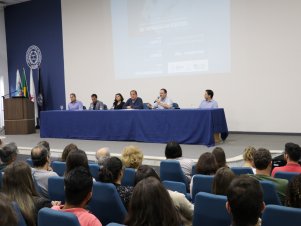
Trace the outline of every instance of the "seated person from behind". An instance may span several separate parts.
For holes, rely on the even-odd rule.
[[[204,100],[200,103],[199,108],[203,109],[214,108],[218,108],[218,104],[214,99],[213,101],[214,92],[212,90],[208,89],[206,90],[205,91],[204,98],[206,99]]]
[[[160,91],[160,97],[158,97],[155,101],[153,106],[149,103],[148,102],[148,106],[149,108],[160,109],[171,109],[173,104],[172,100],[171,99],[167,97],[167,90],[163,88]]]
[[[2,163],[0,165],[0,172],[4,171],[4,170],[6,167],[7,166],[14,162],[17,158],[18,153],[18,149],[15,143],[10,143],[0,148],[0,158]]]
[[[123,106],[123,109],[143,109],[143,102],[141,98],[137,96],[137,91],[135,90],[131,90],[130,93],[130,97]]]
[[[76,97],[75,93],[71,93],[70,95],[70,99],[71,101],[68,105],[68,110],[83,110],[83,105],[81,101],[76,100]]]
[[[102,102],[97,99],[97,95],[96,94],[92,94],[91,97],[92,103],[90,105],[89,110],[102,110],[104,109],[104,105],[103,102]]]
[[[125,104],[124,99],[122,95],[123,94],[117,93],[115,96],[115,97],[113,105],[114,110],[121,109],[123,108],[124,104]]]
[[[110,158],[110,154],[109,149],[108,147],[103,147],[96,151],[95,155],[96,159],[96,163],[100,166],[103,166],[104,162],[109,158]]]
[[[279,167],[275,167],[272,172],[272,176],[274,176],[276,172],[294,172],[301,173],[301,167],[298,163],[299,159],[300,161],[301,153],[301,149],[299,145],[292,143],[286,143],[285,146],[284,159],[285,159],[287,163],[285,166]]]
[[[92,192],[93,182],[92,176],[88,169],[84,167],[80,166],[75,168],[66,174],[65,173],[64,180],[65,198],[66,200],[65,205],[57,206],[53,206],[52,209],[65,212],[73,213],[77,217],[79,222],[81,226],[100,226],[102,225],[98,219],[94,215],[90,213],[85,208],[92,196]]]

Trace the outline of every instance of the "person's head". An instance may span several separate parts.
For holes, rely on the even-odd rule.
[[[41,141],[36,145],[40,146],[38,145],[42,145],[48,150],[49,154],[50,157],[50,146],[49,142],[48,142],[44,140],[42,141]]]
[[[70,99],[72,103],[76,101],[76,94],[75,93],[71,93],[70,95]]]
[[[169,194],[159,180],[153,177],[149,177],[143,180],[142,180],[135,186],[130,203],[129,208],[128,215],[125,221],[125,224],[130,226],[151,225],[160,225],[164,226],[175,225],[181,225],[180,219],[177,212],[175,207],[171,199]]]
[[[255,151],[253,158],[254,158],[254,164],[256,169],[261,170],[269,170],[271,168],[272,162],[272,157],[270,151],[264,148],[259,148],[259,149]]]
[[[285,205],[286,206],[297,208],[301,208],[301,174],[298,175],[293,177],[291,181],[288,184],[286,192]]]
[[[89,170],[88,159],[86,153],[82,150],[78,149],[78,150],[70,152],[66,160],[66,170],[65,174],[72,170],[73,169],[81,166]]]
[[[230,184],[235,177],[235,175],[231,170],[231,169],[227,167],[223,167],[218,169],[214,177],[212,187],[212,192],[213,194],[222,195],[226,195]]]
[[[138,147],[130,145],[125,147],[122,152],[121,158],[125,166],[126,167],[133,168],[137,169],[142,163],[143,159],[143,154],[141,150]]]
[[[105,161],[103,166],[100,170],[99,175],[99,181],[107,183],[120,183],[123,176],[123,164],[121,160],[117,157],[110,157]]]
[[[212,153],[215,157],[216,161],[218,165],[218,168],[225,167],[226,165],[226,158],[224,150],[220,147],[215,147],[212,152]]]
[[[121,93],[117,93],[116,95],[115,93],[115,100],[113,101],[118,102],[122,102],[124,99]]]
[[[245,148],[243,154],[243,160],[247,163],[251,163],[249,164],[253,166],[251,167],[255,167],[254,165],[254,161],[253,157],[256,150],[254,147],[250,146],[249,146]]]
[[[241,176],[237,176],[231,183],[228,189],[226,207],[229,213],[231,214],[233,223],[236,225],[256,225],[260,216],[262,212],[265,207],[263,200],[263,192],[260,183],[255,179],[245,175]]]
[[[205,100],[211,100],[213,98],[214,94],[214,92],[212,90],[208,89],[206,91],[205,89],[205,93],[204,96]]]
[[[180,145],[175,141],[171,141],[169,142],[168,142],[165,148],[165,157],[168,159],[173,159],[177,158],[182,157],[182,150]]]
[[[218,166],[215,158],[213,154],[209,152],[205,152],[200,156],[196,165],[196,173],[199,174],[210,175],[214,175],[216,172],[218,168]]]
[[[10,164],[16,160],[18,153],[19,152],[17,147],[15,143],[11,143],[7,144],[1,148],[0,149],[0,156],[2,163],[6,164],[6,165]]]
[[[162,99],[166,98],[167,94],[167,90],[164,88],[163,87],[160,91],[160,98]]]
[[[4,193],[0,193],[0,225],[3,226],[17,226],[18,224],[18,219],[11,202]]]
[[[89,170],[84,167],[80,166],[79,166],[66,173],[64,177],[65,196],[66,204],[71,205],[77,207],[85,207],[87,203],[88,203],[92,196],[92,192],[93,180],[92,176]]]
[[[285,146],[284,158],[288,161],[298,162],[300,160],[301,154],[301,149],[299,145],[294,143],[293,143],[289,142],[291,143],[286,143]]]
[[[75,144],[71,143],[66,146],[65,147],[62,153],[61,160],[61,161],[66,162],[67,158],[70,153],[70,152],[75,151],[79,150],[78,149],[78,148]]]
[[[96,103],[97,99],[98,98],[96,94],[92,94],[91,97],[92,102],[95,103]]]
[[[160,177],[159,176],[153,168],[147,165],[142,165],[140,166],[139,166],[136,172],[135,177],[135,185],[142,180],[149,177],[153,177],[160,181]]]
[[[37,145],[39,146],[35,146],[31,151],[31,157],[33,165],[33,167],[37,168],[40,167],[44,167],[51,162],[50,161],[49,153],[46,147],[42,145]]]
[[[22,213],[26,221],[27,225],[31,226],[35,224],[36,214],[36,210],[34,202],[32,197],[38,195],[35,189],[34,183],[32,177],[31,170],[30,166],[26,163],[22,161],[18,161],[13,163],[6,167],[3,177],[3,186],[2,190],[8,197],[11,201],[15,201],[19,206]]]
[[[104,164],[104,160],[105,162],[109,157],[110,159],[110,155],[109,148],[107,147],[103,147],[96,151],[95,155],[98,165],[100,165],[100,166]]]
[[[130,97],[132,100],[136,100],[137,98],[137,91],[135,90],[131,90],[130,93]]]

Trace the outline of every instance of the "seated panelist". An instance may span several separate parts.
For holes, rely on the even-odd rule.
[[[143,109],[143,102],[141,98],[137,96],[137,91],[135,90],[131,90],[130,93],[130,97],[123,106],[123,109]]]
[[[158,109],[171,109],[173,105],[173,103],[171,99],[167,97],[167,90],[163,88],[160,91],[160,96],[154,101],[154,105],[152,105],[149,103],[148,102],[148,106],[149,108]]]
[[[75,93],[71,93],[70,95],[70,99],[71,101],[68,105],[68,110],[83,110],[83,105],[81,101],[76,100],[76,97]]]
[[[124,99],[122,95],[123,94],[117,93],[115,96],[114,102],[113,103],[113,107],[111,107],[115,110],[122,109],[124,105],[125,104]]]
[[[103,102],[102,102],[97,99],[97,95],[96,94],[92,94],[91,97],[92,102],[91,103],[89,109],[90,110],[102,110],[104,109],[104,105]]]
[[[204,98],[206,99],[204,100],[200,103],[199,108],[203,109],[214,108],[218,108],[218,104],[214,99],[213,101],[214,92],[212,90],[208,89],[206,90],[205,91]]]

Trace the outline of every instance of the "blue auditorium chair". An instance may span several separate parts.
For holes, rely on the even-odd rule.
[[[192,173],[191,174],[193,177],[196,173],[196,165],[195,163],[192,167],[192,172],[191,170]]]
[[[278,205],[282,205],[279,197],[277,193],[276,188],[273,182],[265,180],[260,180],[262,181],[259,181],[261,185],[263,190],[264,200],[264,201],[266,205],[271,204]]]
[[[301,209],[299,208],[294,208],[281,206],[275,205],[267,205],[263,213],[262,218],[262,222],[261,226],[281,226],[285,225],[292,226],[300,226],[301,218]]]
[[[12,205],[14,209],[17,216],[18,222],[17,226],[27,226],[27,225],[23,216],[20,209],[18,204],[16,202],[12,202]]]
[[[27,158],[26,161],[27,164],[31,167],[33,167],[32,159],[31,158]]]
[[[232,167],[230,168],[235,175],[251,174],[254,174],[252,168],[248,167]]]
[[[105,226],[124,226],[126,225],[115,223],[110,223]]]
[[[97,181],[99,177],[99,171],[100,169],[99,165],[94,163],[90,163],[89,166],[89,168],[93,178],[95,178]]]
[[[180,109],[180,108],[178,104],[179,103],[173,103],[172,106],[173,109]]]
[[[291,181],[291,179],[295,176],[299,175],[301,173],[293,172],[284,172],[278,171],[280,172],[276,172],[274,176],[276,178],[287,179],[285,180]]]
[[[214,176],[212,175],[207,175],[197,174],[193,176],[192,181],[192,201],[194,202],[196,194],[199,192],[204,192],[211,193],[212,189],[212,187]]]
[[[195,200],[194,207],[193,226],[229,226],[231,223],[231,218],[226,209],[225,205],[226,205],[227,198],[228,197],[219,195],[211,194],[203,192],[200,192],[196,195]]]
[[[60,201],[63,203],[65,202],[65,198],[64,183],[64,177],[49,177],[48,180],[48,192],[50,200],[59,201]]]
[[[135,181],[135,177],[136,173],[135,169],[131,168],[126,168],[124,169],[124,173],[121,183],[121,185],[126,186],[134,186]]]
[[[92,198],[88,204],[88,208],[92,214],[94,214],[100,221],[104,226],[112,222],[123,223],[127,212],[116,189],[114,185],[110,183],[94,182],[93,185],[93,193]]]
[[[185,195],[186,198],[190,201],[191,201],[191,197],[190,193],[187,193],[186,190],[186,185],[183,183],[182,182],[170,181],[164,180],[166,181],[162,181],[163,186],[167,189],[172,191],[176,191]]]
[[[66,164],[65,162],[57,161],[53,161],[51,165],[53,169],[54,173],[55,172],[60,176],[64,176],[64,175],[66,168]]]
[[[53,225],[62,226],[80,226],[80,224],[77,217],[72,213],[65,212],[51,209],[52,208],[43,208],[39,211],[38,216],[38,225],[41,226],[55,226]]]

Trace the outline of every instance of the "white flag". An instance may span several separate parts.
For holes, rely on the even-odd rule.
[[[33,72],[31,68],[30,70],[30,96],[29,96],[31,101],[34,102],[35,116],[35,120],[38,116],[38,110],[36,98],[35,87],[33,77]]]
[[[15,92],[16,90],[16,96],[22,96],[22,83],[20,74],[18,69],[17,68],[16,77],[16,87]]]

